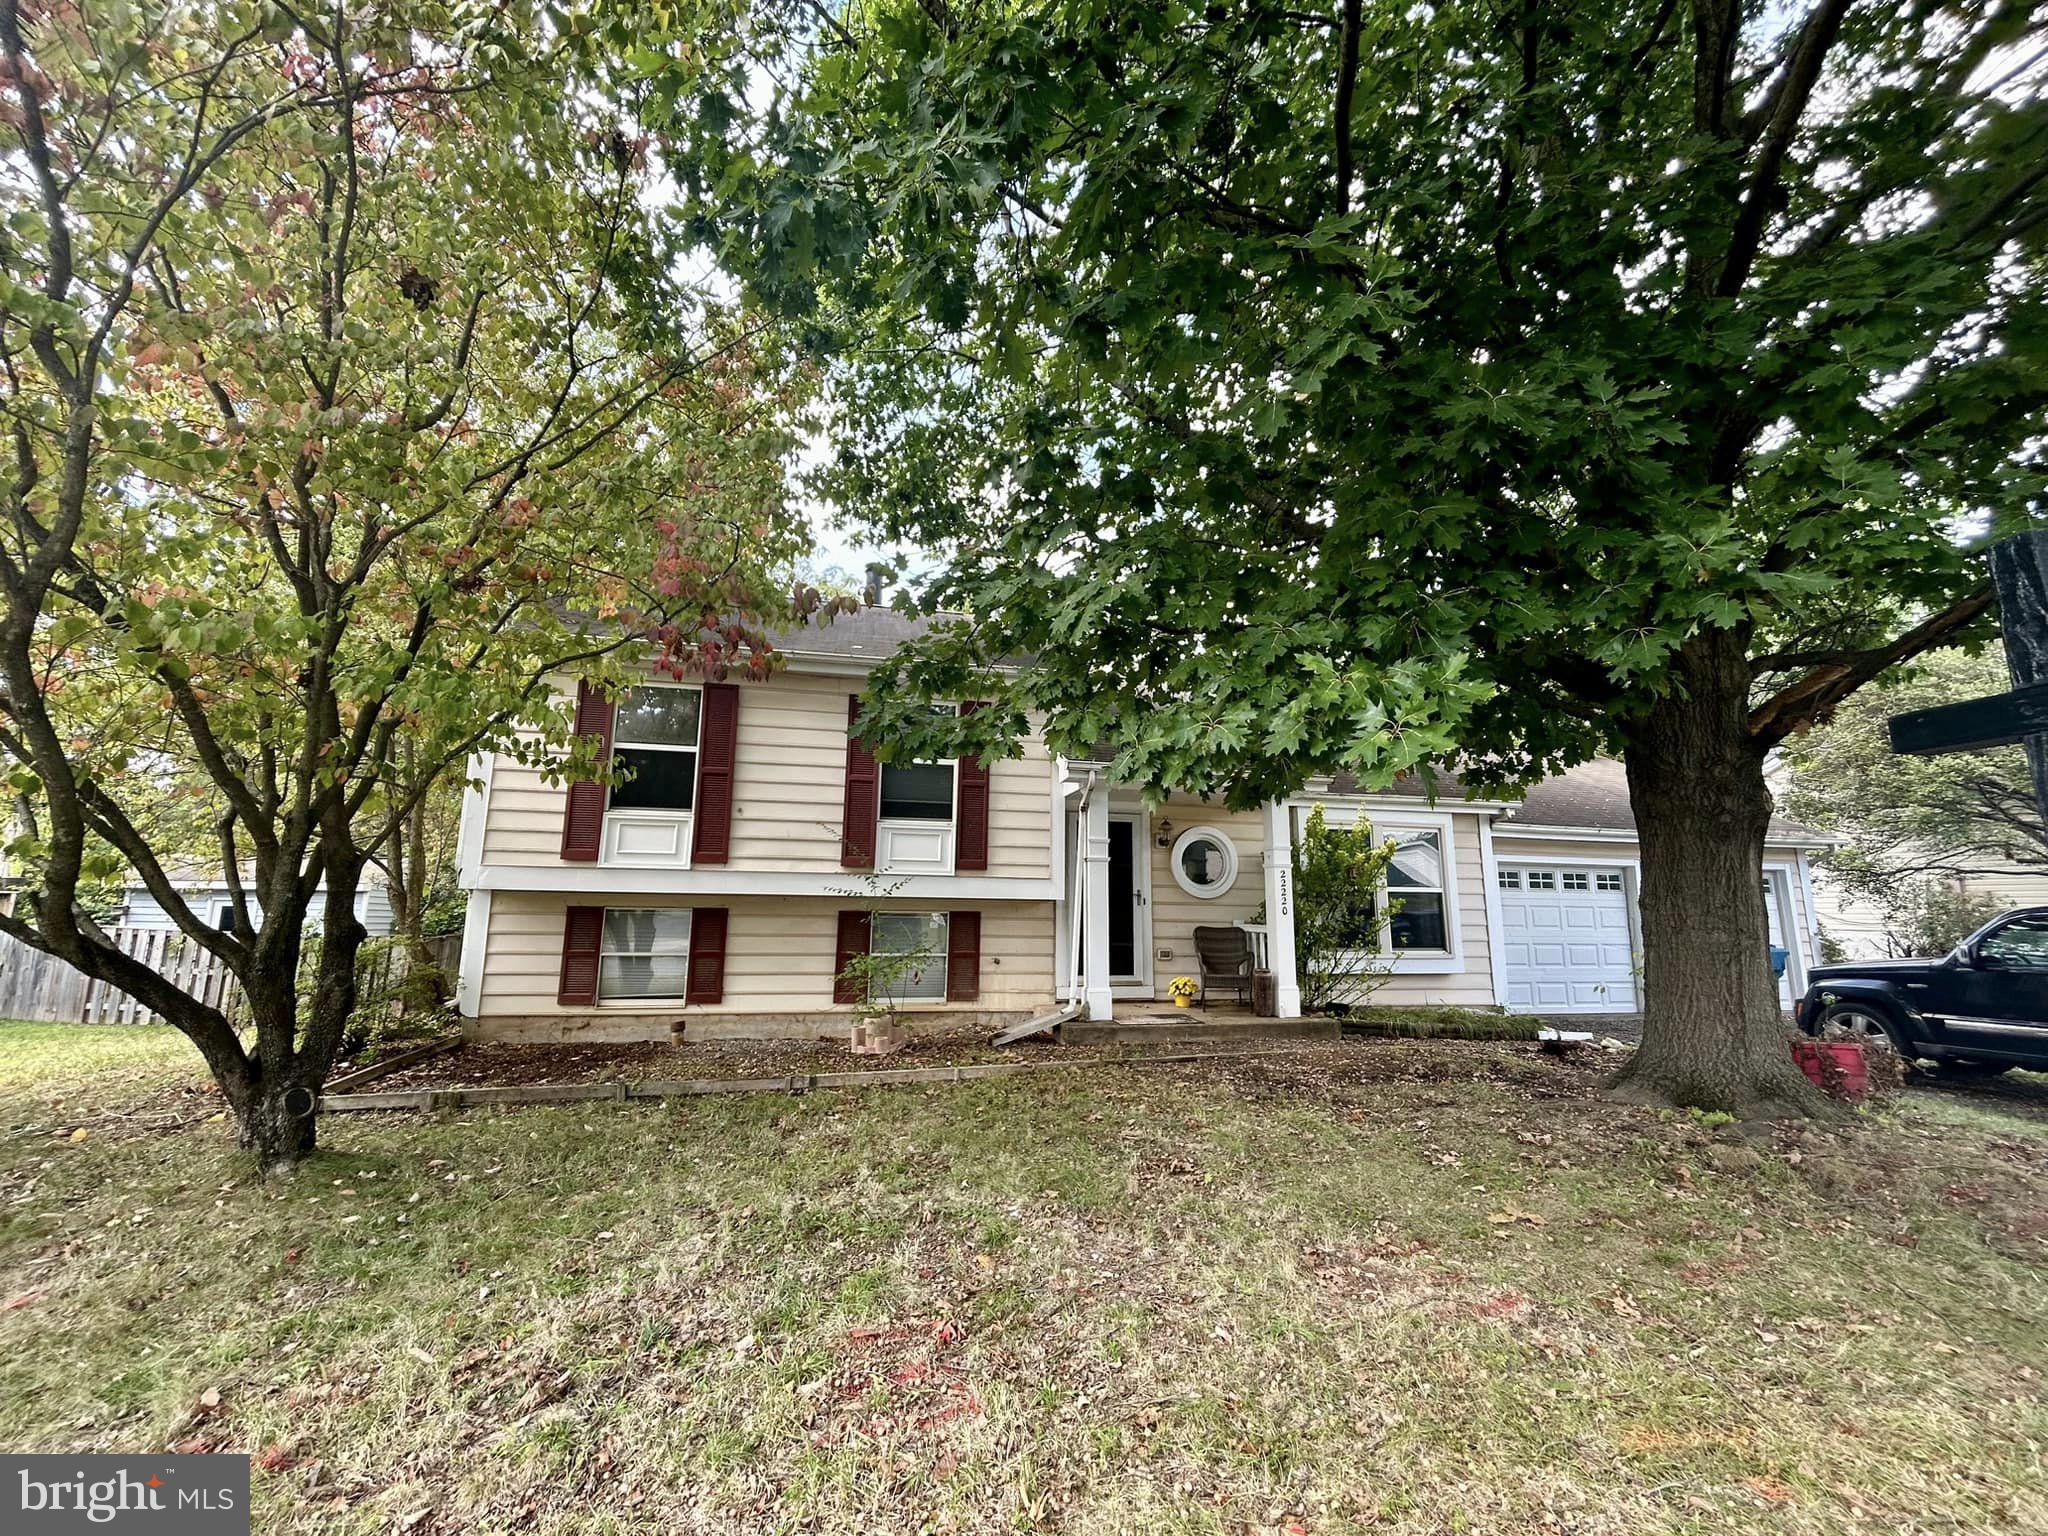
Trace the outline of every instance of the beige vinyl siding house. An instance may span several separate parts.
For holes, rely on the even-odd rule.
[[[1821,866],[1813,871],[1814,896],[1819,922],[1827,937],[1839,945],[1847,959],[1876,958],[1893,954],[1898,944],[1882,906],[1847,890]],[[1987,858],[1968,874],[1943,876],[1963,896],[1982,899],[2004,910],[2048,904],[2048,873],[2014,864],[2002,869]]]
[[[511,1040],[629,1040],[668,1037],[675,1022],[691,1037],[814,1037],[822,1030],[843,1029],[850,1008],[832,1004],[835,924],[842,897],[721,897],[730,914],[722,999],[709,1004],[607,1004],[598,1008],[563,1006],[557,999],[565,912],[573,898],[559,893],[509,892],[491,903],[489,954],[475,1013],[490,1037]],[[979,1002],[919,1005],[923,1017],[948,1024],[999,1023],[1042,1010],[1053,996],[1052,908],[1049,902],[1019,902],[982,910],[981,957],[984,973]],[[687,906],[685,897],[644,897],[651,907]],[[925,903],[896,901],[884,904],[895,911],[932,910]]]
[[[1618,766],[1594,763],[1537,787],[1524,802],[1466,794],[1452,781],[1369,795],[1338,779],[1246,812],[1178,793],[1154,805],[1098,763],[1053,758],[1036,732],[1006,761],[880,766],[854,738],[853,722],[869,669],[922,626],[887,610],[870,609],[779,638],[787,665],[767,680],[679,684],[654,677],[616,701],[561,679],[560,708],[631,770],[618,785],[572,784],[503,753],[476,762],[463,813],[460,866],[469,901],[458,1001],[473,1034],[510,1039],[808,1036],[844,1032],[857,1003],[842,972],[854,953],[908,945],[918,951],[900,1005],[915,1027],[991,1026],[1037,1017],[1156,1009],[1173,977],[1198,974],[1196,928],[1233,928],[1273,976],[1280,1015],[1300,1012],[1293,952],[1291,849],[1315,804],[1337,823],[1364,818],[1401,845],[1391,978],[1372,1000],[1564,1014],[1636,1010],[1636,843]],[[1809,833],[1777,828],[1764,874],[1793,992],[1813,958]]]

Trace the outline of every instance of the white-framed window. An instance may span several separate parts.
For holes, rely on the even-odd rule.
[[[628,689],[615,711],[612,750],[616,764],[622,771],[608,798],[610,810],[693,811],[701,725],[701,691],[694,686],[646,685]]]
[[[889,976],[876,976],[877,987],[891,1002],[944,1001],[947,993],[949,921],[945,912],[882,912],[873,914],[870,923],[870,955],[875,957],[908,956],[908,968]]]
[[[1454,974],[1464,965],[1459,915],[1453,902],[1458,854],[1453,838],[1454,816],[1394,806],[1379,808],[1340,800],[1322,802],[1325,814],[1331,826],[1356,826],[1361,819],[1371,822],[1375,845],[1394,844],[1394,854],[1377,897],[1372,918],[1380,951],[1391,956],[1398,974]],[[1519,890],[1518,871],[1498,870],[1495,877],[1503,890]],[[1295,808],[1296,837],[1311,808],[1306,803]]]
[[[882,820],[952,822],[956,797],[956,763],[952,760],[881,765],[879,814]]]
[[[876,867],[878,874],[951,874],[954,868],[958,804],[958,762],[951,757],[882,764],[879,771]],[[933,705],[933,714],[951,716],[951,705]]]
[[[1392,826],[1382,829],[1396,846],[1386,879],[1386,894],[1394,908],[1390,923],[1390,947],[1396,952],[1449,953],[1450,945],[1447,910],[1448,896],[1442,834],[1441,830]]]
[[[602,927],[597,995],[600,1001],[680,1000],[685,997],[692,914],[689,908],[606,908]]]
[[[1556,886],[1555,873],[1544,871],[1530,871],[1527,877],[1529,890],[1554,890]]]
[[[1521,890],[1521,877],[1519,872],[1513,871],[1501,871],[1498,877],[1499,888],[1510,890]]]
[[[1624,882],[1622,874],[1618,872],[1603,872],[1596,875],[1596,885],[1598,890],[1606,892],[1618,892],[1624,890]]]
[[[1568,871],[1561,875],[1562,889],[1569,891],[1587,891],[1590,887],[1589,877],[1586,872]]]
[[[1231,839],[1220,830],[1208,825],[1189,828],[1176,839],[1170,854],[1170,867],[1176,882],[1189,894],[1202,899],[1216,899],[1227,893],[1235,884],[1239,869],[1238,853]]]

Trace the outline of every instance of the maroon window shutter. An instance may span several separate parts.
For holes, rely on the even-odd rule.
[[[860,697],[854,694],[849,700],[847,753],[845,776],[842,846],[842,866],[856,868],[871,868],[875,862],[880,770],[874,756],[856,736],[860,713]]]
[[[846,909],[839,912],[834,970],[834,1003],[859,1003],[864,1001],[864,986],[862,978],[845,976],[846,968],[853,960],[868,953],[870,945],[870,916],[866,910]]]
[[[685,1001],[691,1004],[716,1004],[722,1002],[729,911],[724,908],[700,908],[693,909],[686,977]]]
[[[958,760],[957,781],[955,871],[987,871],[989,863],[990,772],[988,765],[976,756],[963,756]],[[976,702],[964,702],[958,709],[963,717],[986,706]]]
[[[572,906],[566,909],[558,999],[561,1005],[588,1006],[595,1003],[598,983],[600,946],[605,908],[595,906]]]
[[[608,787],[601,778],[573,781],[567,789],[561,857],[567,861],[595,862],[599,857]],[[596,736],[599,743],[598,763],[603,764],[610,756],[615,706],[587,683],[579,683],[574,730],[579,736]]]
[[[719,865],[728,862],[733,804],[739,687],[729,683],[705,683],[702,692],[702,710],[693,831],[693,863]]]
[[[950,1001],[976,1001],[979,997],[981,916],[980,911],[954,911],[949,914],[946,999]]]

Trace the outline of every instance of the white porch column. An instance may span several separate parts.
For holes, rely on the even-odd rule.
[[[1269,802],[1265,808],[1264,884],[1267,937],[1267,964],[1274,977],[1276,1012],[1280,1018],[1301,1018],[1302,1004],[1296,964],[1295,917],[1291,862],[1291,823],[1285,802]]]
[[[1078,919],[1083,922],[1082,969],[1087,1016],[1092,1020],[1108,1021],[1114,1016],[1110,977],[1109,938],[1110,881],[1109,876],[1109,798],[1107,785],[1099,782],[1092,786],[1081,821],[1082,865]]]

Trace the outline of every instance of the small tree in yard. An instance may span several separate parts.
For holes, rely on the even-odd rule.
[[[2042,517],[2048,400],[2048,20],[2037,6],[1952,3],[1515,0],[1495,5],[1126,5],[1060,0],[980,7],[883,0],[816,21],[792,6],[798,67],[707,83],[687,106],[719,165],[715,206],[756,288],[841,341],[830,495],[884,535],[947,553],[923,600],[975,615],[881,670],[874,719],[910,750],[995,752],[1041,710],[1053,751],[1112,756],[1118,778],[1256,803],[1342,770],[1375,787],[1425,763],[1456,761],[1472,784],[1514,784],[1606,751],[1624,760],[1641,838],[1645,1026],[1616,1093],[1751,1116],[1823,1109],[1787,1053],[1768,956],[1759,864],[1771,807],[1763,759],[1899,660],[1986,628],[1991,599],[1969,536]],[[950,726],[919,715],[930,697],[998,701]],[[746,133],[731,123],[768,78],[790,83]],[[991,663],[1024,652],[1036,659],[1007,686]]]
[[[1913,881],[1887,905],[1884,938],[1886,953],[1896,957],[1930,957],[1944,955],[2004,910],[2005,904],[1990,895],[1971,895],[1938,878]]]
[[[758,631],[793,605],[770,580],[805,544],[798,521],[780,513],[778,414],[802,379],[779,370],[747,319],[685,287],[647,189],[678,173],[659,145],[619,130],[638,110],[602,64],[617,43],[580,7],[341,0],[317,9],[250,1],[42,6],[0,0],[0,398],[11,464],[0,489],[0,751],[13,760],[23,898],[0,929],[136,997],[195,1041],[264,1168],[288,1167],[313,1146],[312,1106],[356,1003],[361,877],[474,750],[549,754],[570,739],[549,677],[564,666],[614,679],[639,668],[660,641],[672,667],[765,666]],[[254,1033],[123,953],[83,901],[96,879],[125,866],[237,981]],[[185,903],[171,873],[199,825],[231,892],[236,922],[223,933]]]
[[[1363,819],[1349,827],[1331,827],[1320,803],[1311,810],[1293,854],[1297,968],[1303,1004],[1310,1013],[1363,1004],[1391,976],[1391,962],[1383,947],[1384,935],[1399,906],[1388,901],[1385,884],[1397,850],[1392,839],[1376,839],[1371,825]]]

